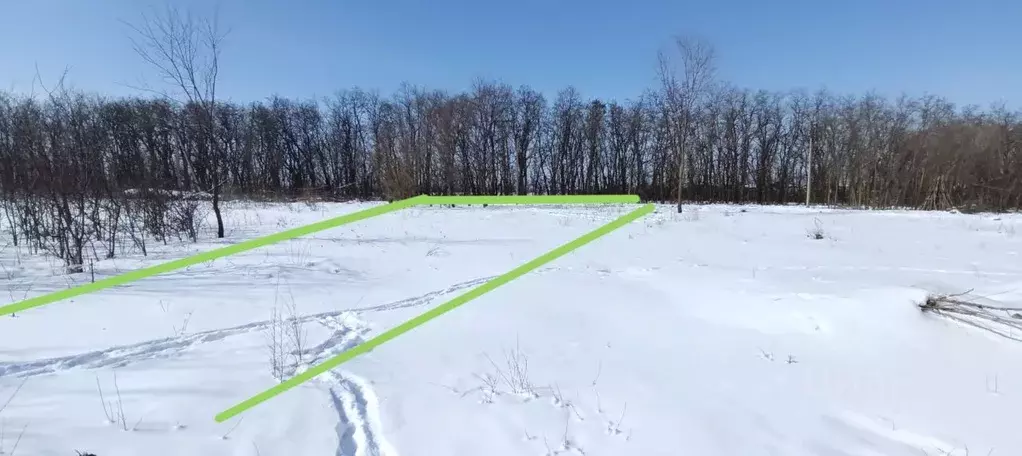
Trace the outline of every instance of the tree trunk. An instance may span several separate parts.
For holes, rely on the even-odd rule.
[[[213,189],[212,201],[212,205],[214,213],[216,218],[217,224],[217,238],[224,238],[224,225],[220,205],[220,191],[219,185]]]

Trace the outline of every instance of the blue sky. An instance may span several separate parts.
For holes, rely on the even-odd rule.
[[[626,99],[656,85],[656,51],[670,48],[672,36],[683,33],[701,36],[716,45],[718,76],[744,87],[774,90],[826,88],[839,93],[861,94],[871,89],[885,95],[935,93],[960,104],[1002,102],[1022,108],[1022,0],[859,0],[855,1],[761,0],[705,0],[697,2],[674,0],[522,0],[497,2],[480,0],[318,0],[219,0],[222,23],[232,29],[224,48],[221,94],[237,101],[252,101],[274,94],[302,98],[327,96],[339,89],[357,86],[391,92],[403,81],[432,88],[462,90],[478,77],[529,85],[550,95],[571,84],[587,97]],[[43,79],[51,84],[66,66],[73,86],[117,96],[133,92],[126,85],[154,75],[131,50],[128,29],[119,20],[136,20],[145,9],[164,5],[143,0],[0,0],[0,87],[28,93],[37,64]],[[209,10],[213,0],[168,0],[200,12]]]

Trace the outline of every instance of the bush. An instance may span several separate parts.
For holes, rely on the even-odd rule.
[[[822,223],[818,218],[814,220],[814,228],[807,231],[807,236],[811,239],[817,240],[821,240],[825,238],[825,233],[822,227]]]

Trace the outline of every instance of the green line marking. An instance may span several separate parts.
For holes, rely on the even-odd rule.
[[[35,297],[0,307],[0,316],[8,315],[85,294],[130,283],[138,280],[272,244],[336,227],[417,205],[428,204],[574,204],[585,203],[592,204],[639,203],[638,195],[553,195],[529,196],[433,196],[421,195],[371,208],[250,240],[160,264],[131,271],[93,282]]]
[[[454,309],[578,248],[631,222],[653,211],[655,206],[647,204],[620,217],[615,220],[546,253],[467,292],[452,299],[366,341],[252,397],[225,410],[215,416],[215,421],[222,422],[303,383],[383,344],[441,315]],[[439,202],[460,201],[473,197],[427,197],[425,204],[431,201]]]
[[[419,205],[426,204],[539,204],[629,204],[640,203],[638,195],[560,195],[512,196],[425,196],[415,203]]]
[[[527,205],[556,204],[622,204],[637,203],[641,200],[635,195],[555,195],[521,196],[437,196],[420,195],[261,237],[160,264],[127,272],[91,283],[35,297],[0,307],[0,316],[12,314],[77,296],[137,281],[149,277],[306,235],[414,206],[429,204],[522,204]],[[653,211],[655,206],[647,204],[625,215],[442,304],[324,362],[216,415],[215,421],[222,422],[323,373],[400,335],[513,280]]]
[[[123,273],[112,277],[43,295],[0,307],[0,316],[23,311],[77,296],[133,282],[145,278],[250,250],[275,243],[384,214],[417,204],[423,198],[420,196],[378,206],[303,226],[261,237],[164,263]]]

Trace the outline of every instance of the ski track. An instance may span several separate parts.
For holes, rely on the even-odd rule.
[[[384,437],[379,412],[379,403],[375,393],[366,381],[352,374],[334,369],[316,378],[318,382],[326,384],[335,409],[338,414],[338,422],[336,426],[338,441],[337,456],[398,456],[392,446]]]
[[[202,345],[265,329],[271,325],[271,321],[267,320],[231,327],[113,347],[74,355],[21,362],[0,363],[0,379],[33,377],[78,369],[120,368],[133,364],[150,360],[171,358]],[[369,382],[353,374],[335,369],[314,378],[326,387],[338,416],[336,427],[338,442],[336,456],[397,456],[397,451],[383,436],[378,399]],[[355,316],[362,313],[388,311],[423,306],[443,296],[483,284],[497,276],[487,276],[466,281],[420,295],[380,305],[326,312],[300,317],[303,323],[315,322],[330,330],[330,335],[320,343],[304,351],[313,366],[364,342],[363,337],[370,332],[370,327]],[[534,272],[544,272],[557,268],[542,268]]]
[[[170,358],[185,351],[207,343],[220,341],[226,338],[264,329],[272,323],[268,319],[229,328],[212,330],[103,349],[74,355],[21,362],[0,362],[0,379],[11,377],[16,378],[31,377],[75,369],[119,368],[147,360]],[[301,318],[303,323],[318,322],[332,329],[342,324],[340,318],[343,314],[386,311],[425,305],[439,297],[484,283],[492,277],[483,277],[455,284],[443,289],[385,304],[375,306],[340,310],[308,315]],[[351,347],[344,344],[344,335],[336,332],[322,343],[310,349],[309,353],[329,351],[337,353]],[[359,337],[369,330],[366,326],[350,322],[346,323],[357,325]],[[336,350],[328,350],[332,345]],[[352,332],[349,326],[346,332]],[[338,351],[338,347],[346,347]]]
[[[79,369],[120,368],[145,361],[171,358],[202,345],[266,329],[273,323],[269,319],[227,328],[217,329],[108,348],[74,355],[19,362],[0,362],[0,379],[33,377]],[[338,417],[335,427],[338,440],[336,456],[397,456],[397,451],[383,435],[378,397],[368,381],[348,372],[336,368],[313,379],[327,389]],[[356,316],[363,313],[392,311],[426,305],[441,297],[482,284],[498,276],[487,276],[469,280],[423,294],[383,304],[325,312],[301,317],[302,323],[319,323],[331,332],[322,342],[306,350],[303,355],[314,365],[361,344],[372,328]],[[560,269],[556,267],[544,267],[532,272],[539,273]]]
[[[319,383],[324,384],[331,397],[332,403],[338,416],[338,422],[335,427],[338,439],[338,447],[335,456],[397,456],[391,446],[383,437],[381,422],[379,415],[378,400],[366,381],[350,373],[342,372],[338,368],[326,372],[314,379]],[[331,336],[321,344],[308,351],[315,364],[351,348],[363,342],[362,336],[370,329],[363,323],[348,314],[336,316],[325,316],[316,321],[331,331]],[[414,299],[424,302],[428,300],[426,296],[439,296],[433,292]]]

